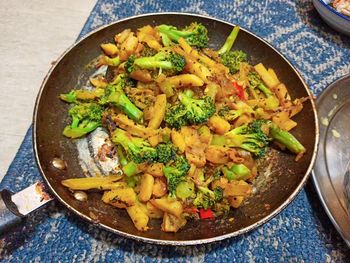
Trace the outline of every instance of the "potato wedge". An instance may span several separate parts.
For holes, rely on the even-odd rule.
[[[163,218],[163,222],[161,226],[162,231],[167,232],[176,232],[187,223],[186,219],[185,219],[181,217],[177,217],[171,214],[167,213],[165,213]]]
[[[165,212],[173,215],[179,218],[181,215],[183,211],[183,208],[181,202],[180,202],[175,199],[168,197],[162,197],[164,198],[156,199],[151,199],[150,201],[152,205]]]
[[[252,191],[252,186],[242,180],[238,181],[233,181],[227,184],[224,190],[224,196],[248,196]]]
[[[145,205],[138,202],[131,206],[126,208],[127,212],[132,220],[136,228],[140,231],[146,231],[150,228],[147,226],[149,221],[149,217],[147,213],[147,208]]]
[[[160,198],[166,195],[167,193],[167,185],[165,177],[161,178],[155,178],[152,191],[152,195],[157,198]]]
[[[204,85],[204,83],[201,78],[193,74],[180,74],[182,75],[178,75],[166,78],[166,82],[174,88],[189,87],[189,86],[196,87],[200,87]]]
[[[117,114],[113,119],[118,126],[123,129],[130,133],[132,135],[134,135],[138,137],[147,138],[151,136],[157,135],[157,131],[154,130],[144,126],[143,125],[135,124],[135,122],[127,117],[126,115],[122,114]]]
[[[147,168],[146,172],[150,174],[155,177],[160,177],[164,176],[163,171],[164,164],[160,163],[153,163],[155,164],[150,164]]]
[[[177,132],[176,130],[172,130],[171,133],[171,139],[174,145],[176,146],[179,153],[183,153],[185,151],[186,145],[185,141],[181,133]]]
[[[152,206],[151,202],[147,202],[146,204],[148,215],[151,218],[160,219],[158,218],[163,218],[164,212],[153,205]]]
[[[223,135],[224,134],[229,131],[231,126],[230,125],[226,120],[219,116],[215,115],[211,117],[208,122],[209,126],[209,128],[215,132],[217,134]]]
[[[137,200],[137,197],[135,192],[133,188],[129,187],[124,187],[120,188],[109,191],[104,192],[102,199],[103,202],[110,204],[119,208],[125,208],[131,206],[135,204]]]
[[[244,199],[244,197],[242,196],[232,196],[228,197],[228,200],[230,204],[233,208],[237,208],[240,207]]]
[[[109,43],[105,43],[107,44],[102,44],[100,45],[105,54],[109,56],[115,56],[113,55],[117,54],[118,50],[117,46],[115,44]]]
[[[164,118],[165,114],[167,101],[166,96],[165,94],[161,94],[157,96],[156,99],[154,106],[154,113],[150,121],[149,122],[148,127],[151,129],[158,129],[160,126]]]
[[[66,187],[67,187],[73,190],[88,190],[93,189],[108,190],[112,189],[119,188],[126,185],[122,182],[118,182],[119,180],[123,178],[123,176],[121,175],[109,175],[111,176],[99,177],[75,178],[63,180],[61,183]]]
[[[229,160],[228,151],[229,150],[224,147],[211,145],[206,149],[205,153],[206,159],[210,162],[216,164],[224,164],[228,162]]]
[[[152,175],[145,173],[144,175],[143,173],[141,180],[140,191],[138,196],[140,201],[145,202],[146,202],[151,198],[153,189],[154,181],[154,179]]]
[[[254,67],[257,72],[265,83],[270,89],[272,89],[278,85],[280,83],[273,77],[275,76],[271,76],[265,67],[262,63],[260,63],[254,66]]]

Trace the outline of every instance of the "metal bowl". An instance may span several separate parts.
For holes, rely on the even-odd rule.
[[[315,106],[312,100],[305,102],[303,111],[295,119],[299,125],[293,131],[294,135],[304,144],[307,149],[305,156],[298,162],[293,161],[295,156],[281,151],[275,159],[273,163],[272,171],[267,182],[257,189],[257,193],[250,198],[248,203],[238,209],[231,211],[228,217],[235,219],[218,218],[214,220],[191,221],[177,233],[165,233],[160,230],[160,222],[156,220],[150,221],[151,230],[144,232],[137,231],[125,210],[117,209],[102,202],[100,193],[91,193],[86,202],[80,202],[75,199],[68,189],[62,186],[60,182],[64,179],[83,176],[83,172],[79,164],[76,147],[72,142],[61,135],[65,123],[67,108],[58,98],[59,93],[67,92],[72,88],[84,82],[92,71],[87,65],[100,54],[99,43],[112,41],[114,35],[126,28],[136,29],[144,25],[150,24],[154,25],[164,23],[182,27],[194,21],[204,24],[209,29],[210,47],[217,48],[223,43],[232,29],[232,24],[208,17],[190,14],[168,13],[142,15],[121,20],[101,28],[89,34],[63,54],[56,64],[50,71],[43,83],[37,99],[34,117],[34,146],[37,163],[44,179],[54,195],[69,209],[82,218],[105,229],[123,236],[157,244],[170,245],[192,245],[213,242],[245,233],[263,224],[276,215],[291,202],[301,189],[307,179],[313,165],[318,141],[318,125]],[[295,68],[275,49],[265,41],[246,30],[242,29],[234,46],[235,49],[240,49],[248,53],[252,64],[260,62],[275,69],[279,77],[289,88],[292,98],[310,96],[310,91]],[[62,158],[67,164],[67,168],[63,170],[54,169],[51,162],[56,157]]]
[[[313,3],[316,9],[324,21],[330,26],[336,30],[346,35],[350,36],[350,17],[338,12],[337,11],[337,10],[332,7],[328,4],[331,1],[319,0],[313,0]]]
[[[313,173],[313,179],[317,192],[326,211],[330,219],[349,247],[350,247],[350,153],[349,149],[350,129],[350,124],[349,120],[350,112],[350,92],[349,88],[350,82],[350,73],[332,83],[322,92],[317,101],[317,105],[319,112],[319,117],[322,124],[320,127],[320,145]]]

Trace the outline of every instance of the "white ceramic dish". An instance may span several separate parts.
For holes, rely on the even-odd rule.
[[[313,3],[316,9],[324,21],[330,26],[336,30],[346,35],[350,36],[350,17],[347,16],[338,12],[333,8],[326,3],[330,1],[320,0],[313,0]]]

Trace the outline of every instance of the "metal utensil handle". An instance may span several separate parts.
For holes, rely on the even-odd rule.
[[[0,235],[4,234],[6,232],[14,226],[20,223],[23,217],[18,211],[16,205],[12,202],[11,197],[13,193],[6,189],[0,191]]]
[[[45,185],[41,182],[37,182],[32,185],[22,190],[17,193],[13,193],[6,189],[0,191],[0,235],[4,233],[17,224],[21,222],[21,219],[30,213],[54,199],[46,190]]]

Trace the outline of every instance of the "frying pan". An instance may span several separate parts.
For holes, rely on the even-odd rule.
[[[165,233],[160,230],[160,221],[152,219],[150,223],[151,229],[146,232],[141,232],[136,229],[125,210],[117,209],[101,202],[101,193],[96,192],[90,193],[87,201],[83,202],[76,200],[70,191],[61,185],[61,181],[65,179],[85,176],[79,163],[76,145],[70,140],[62,136],[62,131],[67,123],[67,106],[58,99],[59,94],[68,92],[86,82],[95,69],[89,66],[96,57],[101,54],[99,44],[113,41],[113,36],[126,28],[136,29],[147,24],[155,25],[164,23],[182,27],[195,21],[203,24],[208,28],[211,48],[217,49],[225,40],[232,29],[232,24],[212,18],[198,15],[177,13],[160,13],[137,16],[121,20],[101,28],[89,34],[64,53],[49,72],[42,85],[37,98],[33,119],[34,125],[33,139],[36,161],[43,178],[52,194],[65,206],[86,221],[120,235],[138,240],[159,244],[170,245],[191,245],[212,242],[239,235],[253,229],[266,222],[277,214],[287,206],[299,192],[307,179],[315,159],[318,140],[318,126],[314,102],[310,100],[305,101],[303,111],[294,118],[298,125],[292,132],[308,150],[299,162],[294,161],[295,156],[285,152],[279,152],[272,162],[271,173],[266,177],[261,178],[255,193],[244,206],[231,211],[227,217],[211,220],[189,221],[187,225],[177,233]],[[233,48],[244,50],[250,57],[250,63],[255,64],[261,62],[265,65],[275,69],[279,77],[288,88],[292,98],[311,96],[310,92],[298,72],[276,49],[260,38],[246,30],[242,28]],[[55,158],[59,158],[65,161],[67,165],[66,169],[62,170],[55,168],[52,163]]]

